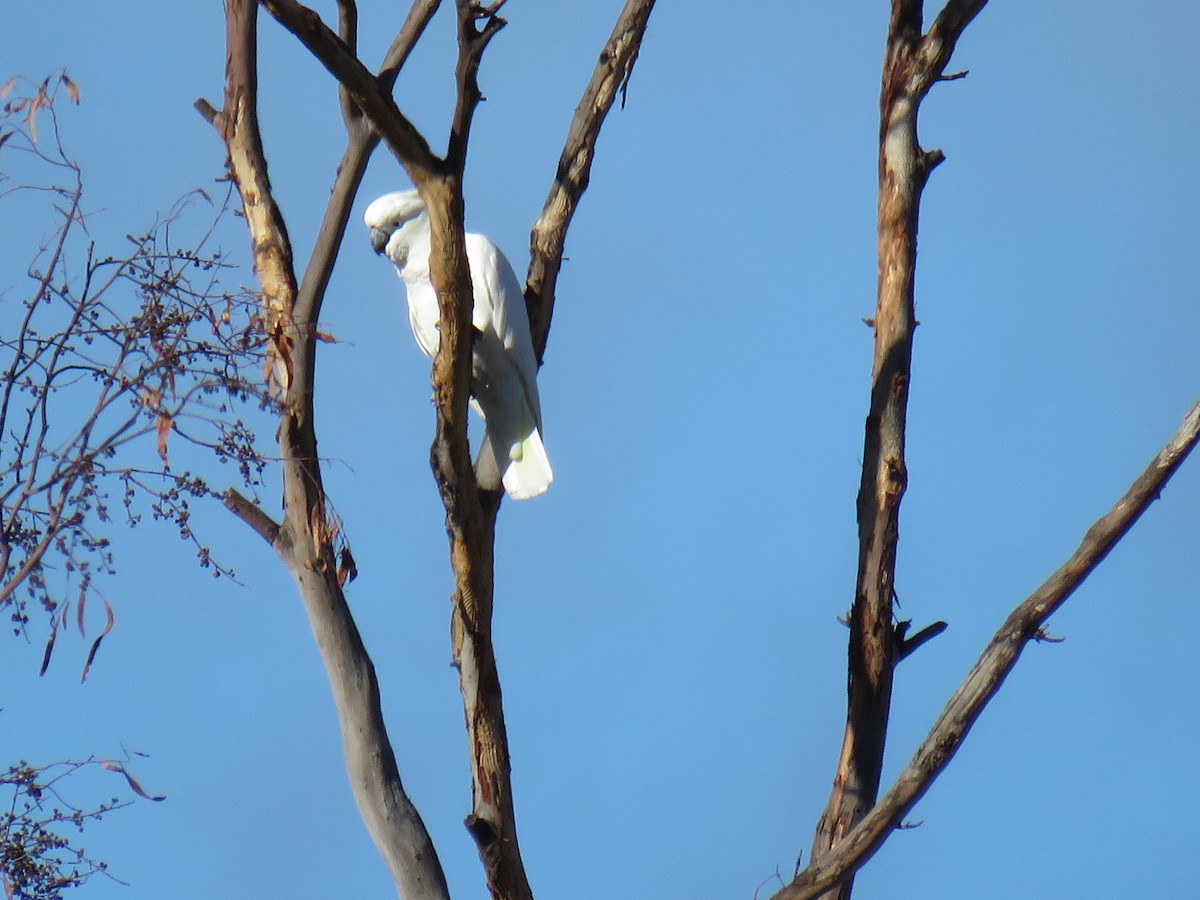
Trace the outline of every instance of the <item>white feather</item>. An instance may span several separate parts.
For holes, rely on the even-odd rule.
[[[477,332],[474,343],[472,405],[487,423],[480,458],[486,458],[484,448],[496,462],[505,489],[514,499],[528,499],[544,492],[554,479],[541,437],[541,412],[536,380],[537,368],[521,286],[509,261],[491,241],[482,235],[468,233],[465,237],[474,298],[472,322]],[[427,214],[416,190],[383,195],[368,206],[363,219],[372,232],[372,245],[392,261],[406,286],[410,323],[418,344],[428,357],[435,355],[439,342],[439,307],[429,274],[430,230]]]

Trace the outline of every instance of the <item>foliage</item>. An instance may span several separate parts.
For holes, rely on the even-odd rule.
[[[129,804],[115,798],[82,808],[67,802],[58,791],[60,781],[87,767],[98,767],[125,772],[122,763],[89,759],[82,762],[61,762],[35,767],[22,760],[0,775],[0,798],[5,801],[0,809],[0,874],[6,897],[12,900],[57,900],[65,889],[82,885],[97,873],[109,874],[105,863],[94,858],[81,846],[75,846],[65,832],[82,833],[86,823]],[[130,777],[130,785],[140,793],[144,793]]]
[[[38,241],[38,224],[49,222],[49,234],[31,251],[18,306],[9,300],[0,348],[4,376],[0,405],[0,601],[17,634],[27,635],[32,610],[40,609],[49,627],[46,662],[57,630],[66,625],[71,597],[82,631],[86,601],[97,592],[96,575],[113,571],[110,530],[116,520],[134,526],[146,515],[171,522],[195,548],[201,565],[227,575],[190,527],[190,500],[216,494],[204,474],[171,466],[178,445],[209,451],[205,456],[236,465],[244,485],[257,488],[265,464],[247,415],[271,404],[262,387],[263,340],[254,296],[224,284],[232,268],[214,238],[227,207],[200,190],[190,193],[142,233],[127,234],[120,249],[100,250],[90,234],[80,166],[65,152],[56,109],[63,95],[77,103],[80,89],[62,72],[34,85],[15,78],[4,87],[5,104],[0,114],[0,201],[34,225],[25,231]],[[112,607],[104,601],[111,628]]]

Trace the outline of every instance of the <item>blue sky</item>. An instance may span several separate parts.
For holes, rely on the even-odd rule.
[[[520,839],[534,892],[543,897],[746,897],[777,868],[788,874],[826,799],[844,721],[845,631],[835,619],[850,603],[856,561],[854,507],[868,388],[875,272],[874,223],[878,80],[887,4],[767,2],[740,16],[721,3],[662,4],[654,13],[624,108],[606,123],[591,184],[571,231],[540,391],[556,484],[537,501],[504,504],[498,541],[496,639],[512,746]],[[1200,9],[1186,0],[1071,2],[1043,8],[992,2],[966,32],[951,67],[971,76],[937,88],[922,109],[922,142],[948,154],[925,193],[920,236],[918,315],[898,581],[903,616],[951,627],[899,668],[885,781],[900,768],[1006,613],[1049,574],[1173,432],[1200,386],[1196,235]],[[119,575],[101,586],[119,614],[86,686],[76,684],[85,645],[61,640],[50,673],[38,680],[41,644],[8,639],[0,652],[0,762],[146,751],[135,772],[165,803],[140,802],[88,830],[84,840],[130,888],[96,878],[80,897],[381,897],[393,889],[348,795],[329,691],[292,583],[267,547],[221,509],[198,512],[196,525],[246,587],[211,580],[168,529],[116,533]],[[912,814],[922,827],[896,834],[857,880],[859,898],[1196,896],[1197,698],[1192,686],[1200,535],[1200,461],[1192,459],[1129,537],[1050,625],[1065,643],[1031,647],[950,768]],[[432,431],[427,362],[411,340],[400,282],[352,227],[322,317],[341,343],[323,348],[317,410],[329,484],[361,571],[348,594],[376,663],[404,780],[432,831],[456,898],[487,895],[463,820],[470,803],[461,707],[448,653],[449,575],[441,508],[426,462]],[[219,4],[45,3],[7,11],[1,79],[68,68],[84,99],[63,115],[66,140],[84,169],[95,240],[117,244],[187,192],[221,175],[224,149],[190,104],[201,95],[220,105],[224,55]],[[569,119],[620,3],[513,2],[485,60],[466,191],[468,227],[493,237],[523,272],[529,229],[546,194]],[[334,87],[322,69],[264,16],[262,108],[272,177],[300,258],[312,241],[342,143]],[[440,147],[452,104],[451,21],[442,14],[399,82],[398,102]],[[377,60],[400,22],[397,4],[362,3],[363,57]],[[19,273],[39,237],[0,208],[4,273]],[[393,158],[377,153],[358,204],[408,184]],[[71,786],[80,803],[123,787],[112,775]],[[244,260],[247,242],[233,221],[221,243]]]

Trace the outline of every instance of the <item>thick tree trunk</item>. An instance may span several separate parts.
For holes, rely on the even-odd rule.
[[[256,3],[251,0],[226,0],[228,58],[225,109],[210,116],[228,147],[231,171],[241,195],[263,299],[264,319],[270,343],[271,379],[282,403],[279,430],[284,500],[283,521],[277,525],[259,508],[232,491],[225,504],[271,544],[294,578],[327,672],[341,728],[349,782],[361,814],[392,875],[400,896],[408,900],[448,900],[448,888],[434,847],[420,817],[403,788],[383,718],[377,677],[343,594],[334,543],[340,539],[338,522],[329,515],[321,476],[312,403],[315,368],[315,324],[322,291],[314,288],[304,303],[299,303],[290,242],[272,194],[258,129]],[[354,133],[335,198],[346,206],[326,223],[335,232],[322,238],[326,256],[311,262],[331,269],[348,208],[373,143],[364,129]]]

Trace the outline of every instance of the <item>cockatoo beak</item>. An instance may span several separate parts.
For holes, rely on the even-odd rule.
[[[372,228],[370,236],[371,246],[377,254],[383,254],[392,234],[379,228]]]

